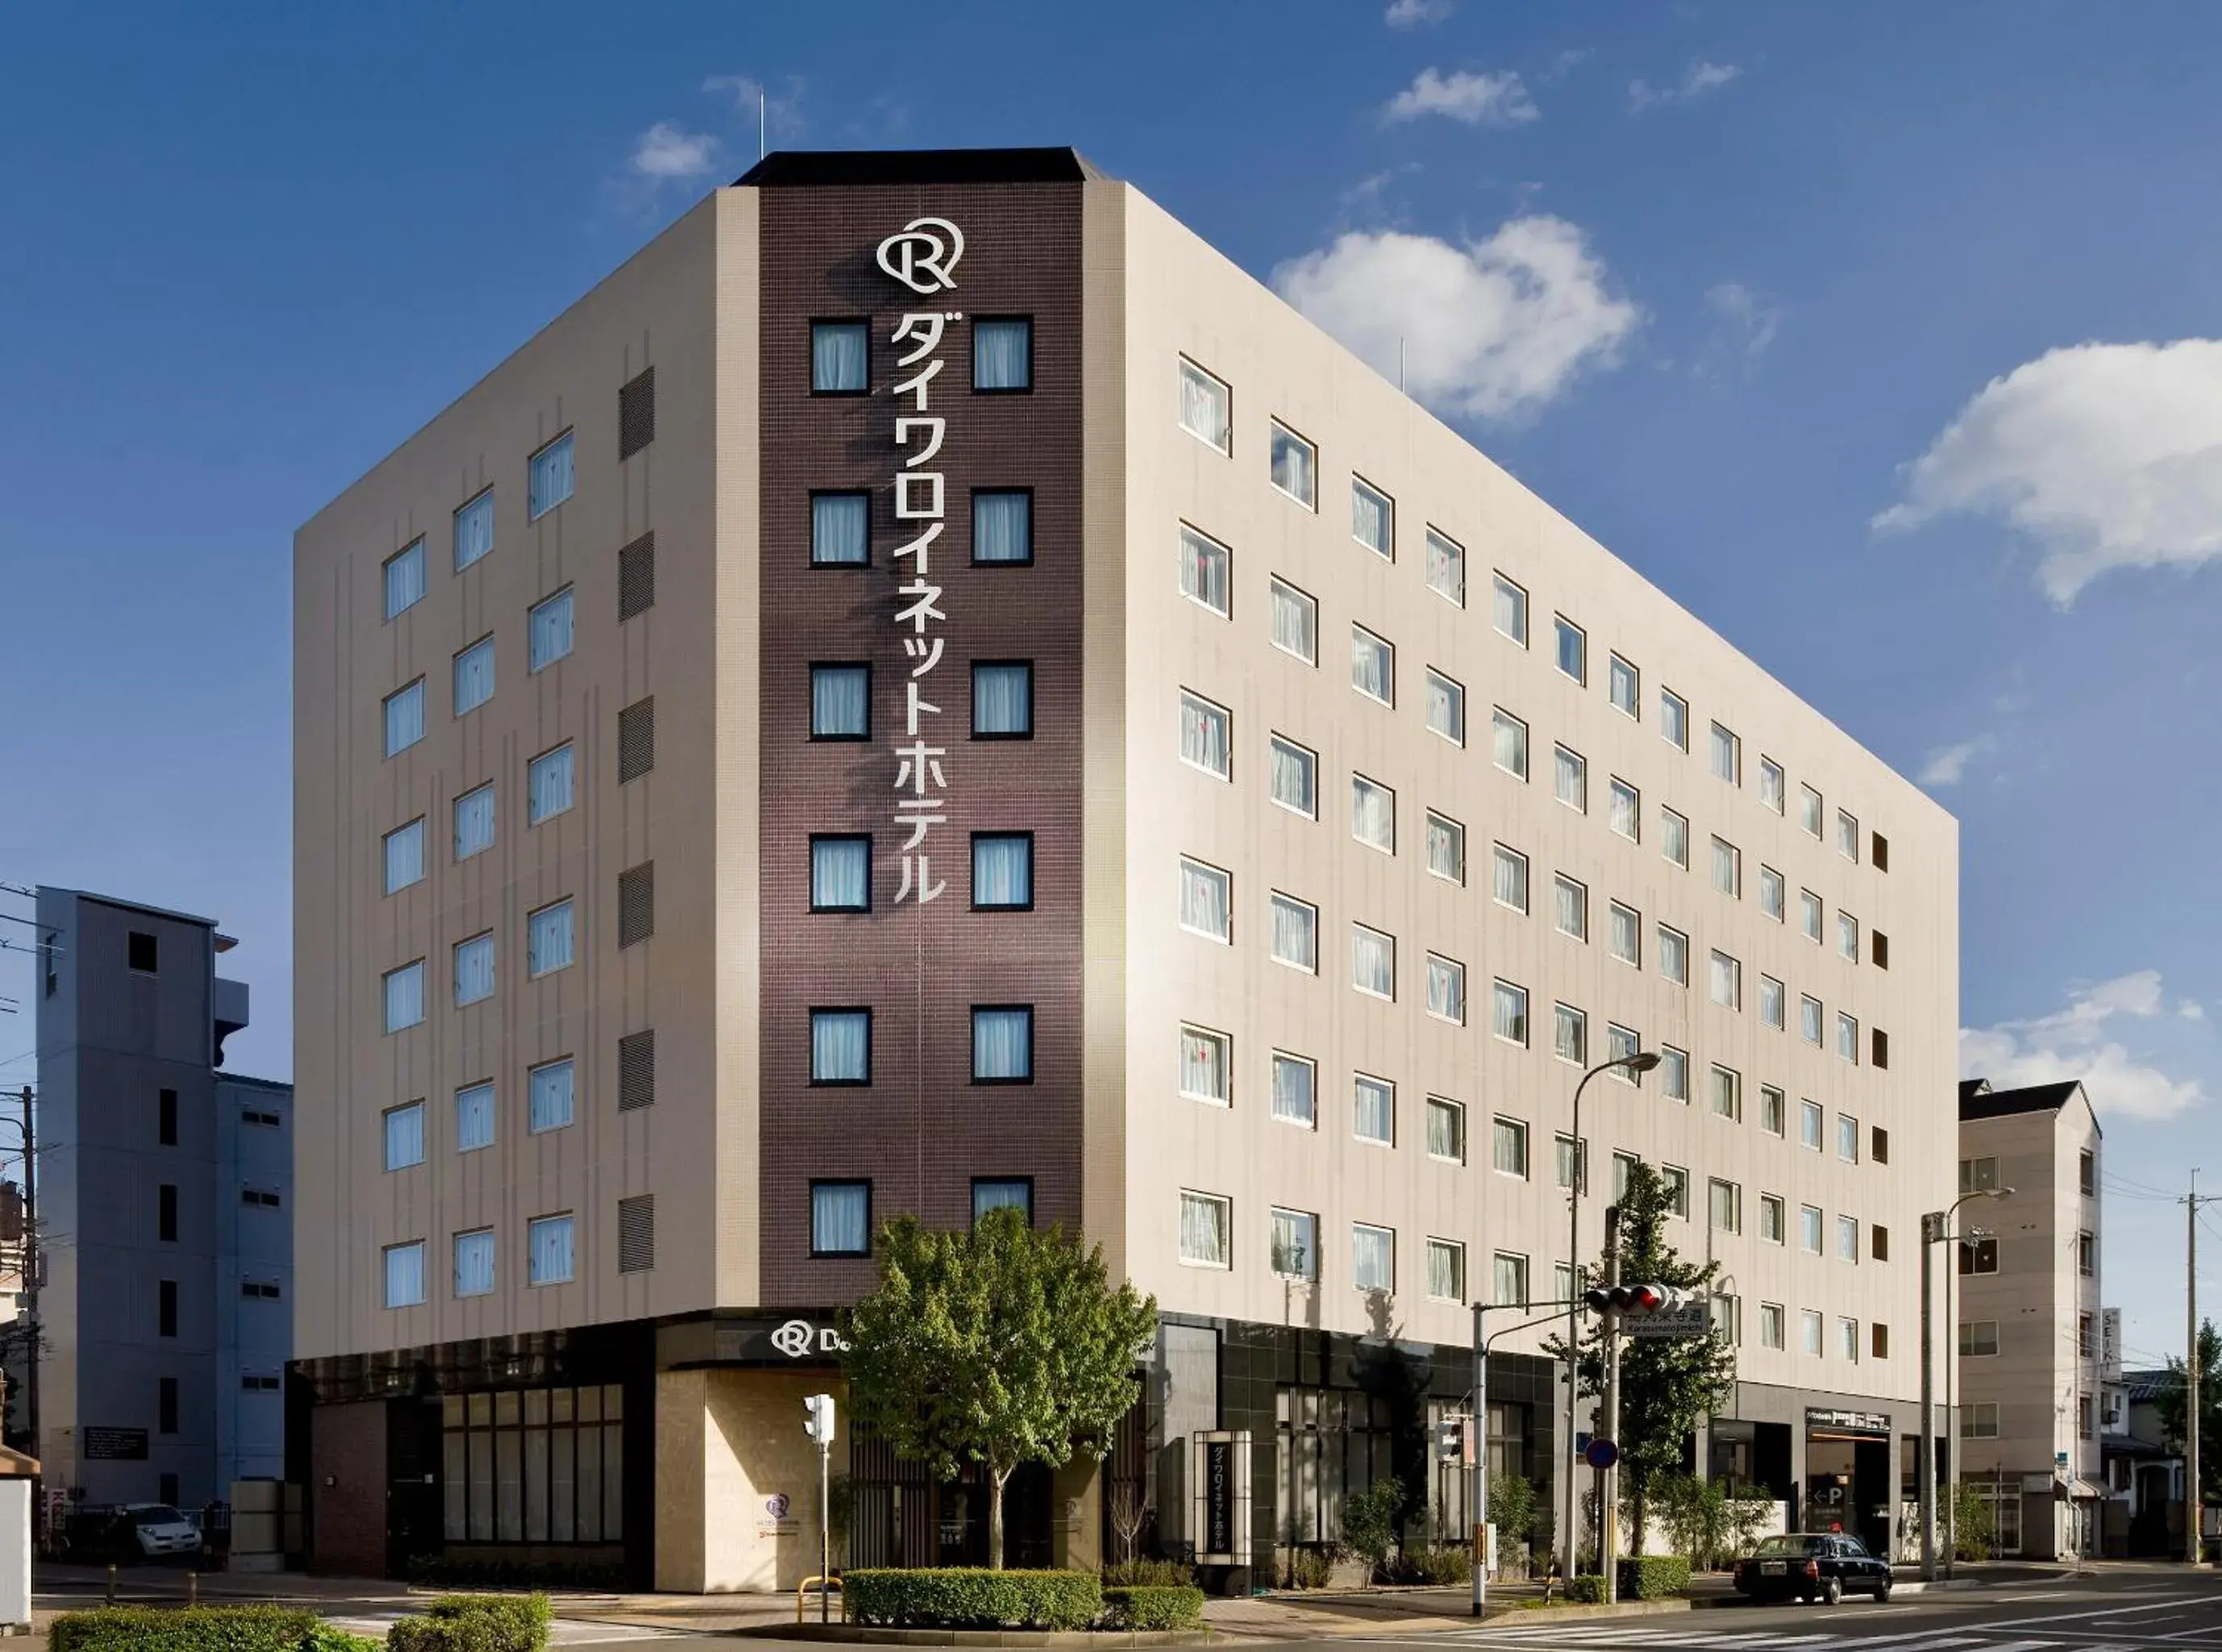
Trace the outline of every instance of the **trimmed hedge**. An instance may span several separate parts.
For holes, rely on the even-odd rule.
[[[1617,1567],[1617,1595],[1623,1599],[1658,1599],[1681,1593],[1689,1587],[1692,1572],[1691,1561],[1681,1555],[1648,1555],[1620,1559]]]
[[[1565,1590],[1565,1599],[1568,1603],[1602,1604],[1605,1601],[1605,1578],[1601,1574],[1579,1574],[1567,1580]]]
[[[49,1632],[49,1652],[298,1652],[321,1627],[313,1611],[260,1604],[173,1609],[142,1606],[103,1607],[61,1614],[54,1619]]]
[[[379,1652],[386,1646],[383,1640],[353,1634],[321,1623],[301,1643],[299,1652]]]
[[[851,1569],[841,1578],[845,1615],[851,1623],[880,1626],[947,1628],[1018,1628],[1072,1630],[1087,1629],[1104,1611],[1104,1592],[1095,1574],[1064,1570],[992,1570],[985,1568]]]
[[[442,1597],[429,1603],[424,1616],[405,1617],[395,1624],[387,1638],[388,1652],[543,1652],[549,1639],[551,1612],[546,1595],[460,1595]]]
[[[1103,1627],[1117,1630],[1169,1630],[1189,1628],[1200,1621],[1204,1600],[1202,1590],[1192,1585],[1136,1585],[1108,1586],[1102,1591],[1104,1607]]]
[[[1180,1586],[1194,1582],[1194,1567],[1173,1560],[1141,1558],[1110,1563],[1102,1567],[1100,1576],[1105,1587],[1154,1586]]]

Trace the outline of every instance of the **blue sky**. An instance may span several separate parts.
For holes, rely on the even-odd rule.
[[[229,963],[260,989],[256,1026],[232,1046],[243,1071],[289,1071],[288,568],[292,528],[702,192],[755,158],[755,83],[768,87],[775,146],[1075,144],[1364,347],[1404,336],[1416,389],[1503,463],[1959,814],[1963,825],[1962,1021],[1986,1068],[2018,1079],[2088,1071],[2109,1128],[2108,1295],[2126,1308],[2132,1360],[2180,1341],[2181,1210],[2160,1201],[2213,1141],[2221,976],[2212,627],[2221,609],[2222,220],[2209,209],[2222,117],[2210,87],[2222,12],[2200,5],[1973,4],[1910,9],[1691,3],[1516,8],[1500,0],[1349,0],[1349,3],[1133,7],[656,5],[627,16],[582,5],[43,9],[16,17],[0,72],[0,882],[78,883],[207,913],[243,939]],[[28,960],[0,952],[0,1084],[30,1077]]]

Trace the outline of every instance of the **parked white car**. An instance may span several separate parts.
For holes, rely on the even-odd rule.
[[[135,1541],[140,1555],[148,1559],[198,1553],[203,1539],[198,1524],[173,1506],[158,1504],[124,1504],[117,1510],[119,1534],[126,1548]]]

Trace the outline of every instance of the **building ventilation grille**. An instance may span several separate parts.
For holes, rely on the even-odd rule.
[[[620,873],[618,883],[618,944],[621,948],[629,947],[652,936],[655,931],[654,901],[654,862],[649,862]]]
[[[620,460],[627,459],[650,444],[655,438],[655,374],[652,366],[620,387],[618,418]]]
[[[619,783],[631,782],[653,769],[655,760],[654,700],[652,696],[619,711],[618,736]]]
[[[618,1051],[619,1070],[619,1110],[630,1110],[651,1105],[654,1102],[656,1050],[653,1028],[620,1038]]]
[[[655,1265],[655,1203],[653,1194],[620,1199],[618,1206],[618,1269],[621,1273],[651,1271]]]
[[[654,531],[648,532],[621,549],[618,556],[619,622],[627,621],[653,606],[655,600],[656,547]]]

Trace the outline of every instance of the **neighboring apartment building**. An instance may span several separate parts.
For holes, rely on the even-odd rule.
[[[1334,1535],[1343,1492],[1422,1465],[1421,1427],[1467,1395],[1469,1307],[1564,1296],[1572,1095],[1584,1066],[1643,1046],[1668,1058],[1641,1084],[1592,1084],[1583,1121],[1591,1159],[1647,1158],[1683,1190],[1682,1252],[1717,1257],[1742,1378],[1704,1460],[1886,1542],[1918,1422],[1918,1215],[1949,1201],[1956,982],[1956,825],[1930,801],[1147,198],[1063,150],[775,156],[703,201],[304,526],[296,546],[297,1016],[302,1186],[330,1219],[301,1235],[298,1366],[314,1395],[312,1522],[319,1565],[375,1568],[418,1553],[570,1555],[675,1589],[788,1586],[815,1564],[799,1396],[835,1380],[833,1313],[873,1285],[872,1230],[899,1211],[953,1225],[1001,1203],[1085,1232],[1164,1314],[1147,1397],[1108,1462],[1013,1482],[1013,1560],[1094,1556],[1109,1483],[1139,1486],[1165,1547],[1196,1545],[1182,1465],[1197,1435],[1246,1432],[1252,1450],[1235,1567]],[[986,1539],[977,1484],[939,1486],[844,1429],[857,1561],[980,1559]],[[1552,1479],[1558,1385],[1535,1330],[1507,1335],[1492,1360],[1489,1448],[1501,1468]],[[1592,1256],[1610,1181],[1582,1205]]]
[[[2104,1539],[2105,1478],[2099,1428],[2106,1368],[2099,1242],[2101,1129],[2079,1081],[1997,1091],[1980,1077],[1960,1085],[1960,1190],[1964,1194],[2012,1190],[2003,1197],[1962,1203],[1956,1225],[1966,1236],[1955,1246],[1959,1474],[1993,1505],[1998,1552],[2044,1559],[2100,1554]]]
[[[42,1335],[40,1450],[47,1486],[93,1504],[157,1500],[193,1508],[229,1498],[235,1480],[284,1473],[285,1361],[292,1337],[292,1096],[289,1086],[223,1072],[223,1040],[248,1024],[248,987],[217,975],[217,958],[236,944],[207,920],[78,891],[41,887],[35,898],[44,973],[37,1003],[38,1215],[46,1278],[38,1300]]]

